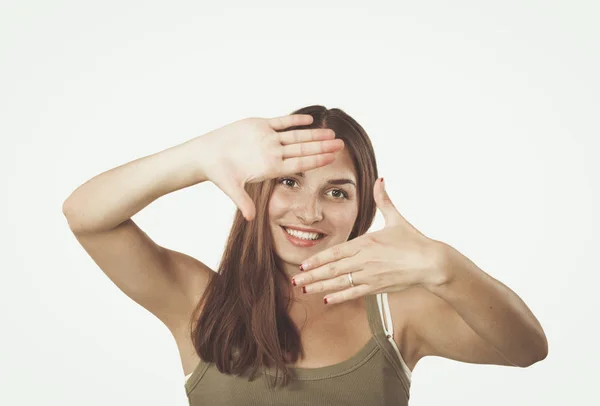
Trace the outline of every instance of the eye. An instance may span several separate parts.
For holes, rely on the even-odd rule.
[[[331,192],[335,192],[340,194],[344,197],[336,197],[334,196],[335,199],[348,199],[349,197],[348,193],[341,189],[333,189],[329,191]],[[283,184],[288,187],[294,187],[292,186],[288,186],[290,185],[283,182],[291,182],[295,183],[297,182],[295,179],[291,178],[282,178],[279,180],[279,184]]]
[[[335,192],[340,193],[343,197],[343,199],[348,199],[348,194],[344,191],[340,189],[333,189],[329,191],[331,192]],[[334,197],[337,199],[342,199],[339,197]]]
[[[279,180],[280,185],[283,182],[287,181],[296,182],[296,180],[289,178],[283,178]],[[288,185],[286,184],[286,186],[290,186]]]

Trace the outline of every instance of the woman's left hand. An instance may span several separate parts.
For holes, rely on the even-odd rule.
[[[365,234],[354,239],[328,248],[306,259],[301,265],[305,272],[295,275],[291,282],[297,286],[303,286],[306,294],[332,291],[324,297],[326,303],[339,303],[370,294],[399,291],[415,286],[431,287],[445,283],[447,277],[444,270],[443,261],[444,243],[428,238],[411,225],[397,210],[386,192],[382,181],[376,181],[374,187],[374,199],[385,220],[385,227],[375,232]],[[353,278],[354,287],[350,286],[349,272]]]

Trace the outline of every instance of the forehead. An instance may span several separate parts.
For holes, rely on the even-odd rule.
[[[334,153],[335,159],[331,164],[305,171],[305,178],[321,178],[325,179],[336,178],[348,178],[354,180],[356,183],[356,172],[350,154],[346,148]]]

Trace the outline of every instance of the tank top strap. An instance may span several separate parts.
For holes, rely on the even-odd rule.
[[[407,392],[409,392],[412,377],[412,373],[405,362],[394,339],[393,332],[393,327],[389,305],[387,298],[387,293],[379,293],[365,296],[368,321],[371,331],[378,344],[385,356],[392,365],[394,369],[400,378]]]

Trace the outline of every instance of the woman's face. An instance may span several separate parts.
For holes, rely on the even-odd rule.
[[[358,213],[357,188],[357,176],[348,151],[344,149],[335,153],[336,159],[328,165],[304,172],[303,176],[298,174],[291,174],[277,178],[275,187],[268,204],[268,211],[275,252],[283,261],[287,274],[294,275],[299,271],[298,266],[303,260],[329,247],[340,244],[347,240],[351,232]],[[298,239],[288,235],[284,228],[311,228],[325,234],[315,241],[310,240],[315,235],[297,234]]]

